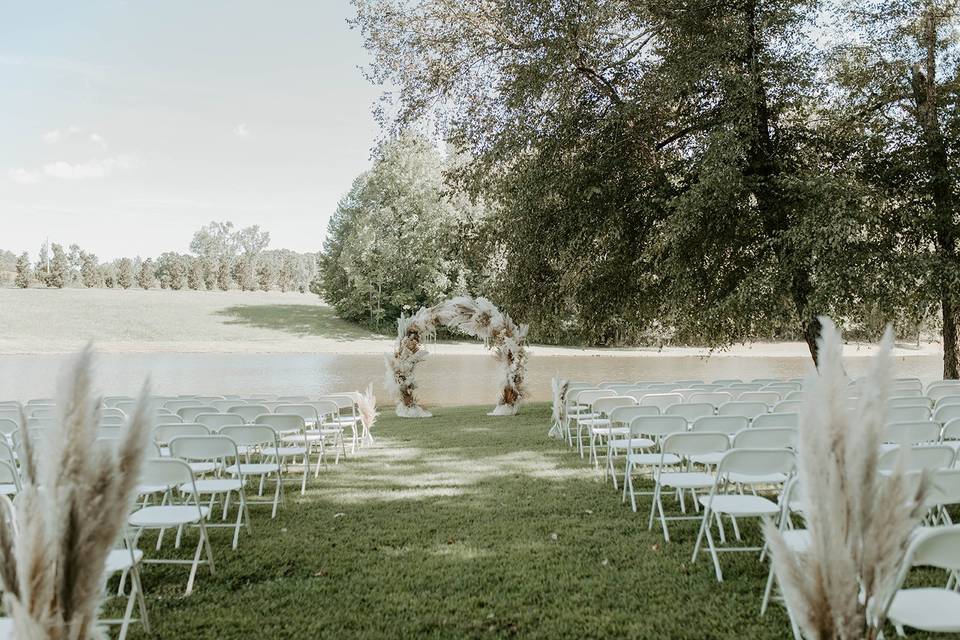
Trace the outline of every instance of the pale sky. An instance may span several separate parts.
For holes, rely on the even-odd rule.
[[[327,220],[356,175],[368,167],[370,150],[378,131],[370,110],[380,90],[366,82],[358,68],[367,62],[360,35],[344,22],[352,14],[347,0],[128,0],[0,0],[0,249],[36,254],[44,238],[67,245],[73,242],[105,259],[128,255],[155,255],[168,250],[185,251],[193,232],[211,220],[231,220],[238,226],[259,224],[271,233],[272,247],[316,252],[321,246]]]

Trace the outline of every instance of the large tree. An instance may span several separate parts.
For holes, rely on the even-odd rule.
[[[871,188],[890,240],[890,256],[896,256],[898,269],[889,277],[901,280],[900,293],[918,318],[936,309],[941,315],[944,352],[943,377],[960,378],[960,255],[957,205],[960,201],[960,109],[960,49],[957,30],[958,4],[955,0],[861,0],[848,10],[845,25],[852,37],[839,45],[835,78],[842,89],[836,111],[851,129],[856,145],[852,158],[857,161],[862,182]]]

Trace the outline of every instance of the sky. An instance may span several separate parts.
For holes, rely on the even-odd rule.
[[[357,174],[366,169],[379,130],[370,111],[381,90],[365,80],[359,68],[368,63],[360,34],[345,22],[352,13],[348,0],[162,0],[0,1],[0,249],[36,254],[45,239],[67,245],[74,243],[104,259],[186,250],[194,231],[212,220],[231,220],[238,226],[257,224],[271,233],[271,247],[313,252],[321,248],[326,223]]]

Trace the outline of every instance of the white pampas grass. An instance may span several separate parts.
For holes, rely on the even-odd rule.
[[[791,617],[803,636],[812,640],[876,638],[883,624],[883,604],[895,586],[896,572],[911,533],[921,519],[925,480],[918,483],[904,473],[903,459],[891,476],[883,477],[877,473],[891,372],[892,332],[888,327],[856,408],[851,411],[850,385],[841,362],[842,340],[839,330],[828,318],[821,318],[819,375],[809,377],[800,422],[798,469],[804,501],[803,515],[811,542],[806,552],[796,553],[787,547],[779,530],[768,522],[765,531],[772,554],[772,562]]]
[[[90,367],[92,355],[89,347],[82,352],[62,382],[58,401],[59,423],[41,442],[32,440],[27,429],[22,430],[22,468],[24,483],[16,503],[16,531],[11,521],[0,522],[0,551],[3,567],[0,577],[4,604],[18,639],[83,640],[101,636],[96,619],[103,592],[105,560],[126,522],[141,469],[148,432],[146,386],[119,447],[101,447],[96,442],[99,400],[92,395]]]
[[[385,381],[387,390],[397,402],[396,412],[399,417],[428,417],[432,415],[419,405],[415,396],[416,383],[415,366],[427,356],[421,341],[434,337],[438,325],[446,326],[483,340],[485,345],[493,350],[498,362],[501,380],[497,406],[489,415],[516,415],[521,402],[526,397],[525,376],[527,355],[525,345],[528,326],[515,324],[510,317],[485,298],[474,298],[459,296],[431,308],[421,308],[411,317],[401,316],[398,320],[398,339],[393,353],[385,356],[386,372]]]
[[[565,407],[566,397],[569,386],[569,381],[561,378],[557,375],[551,379],[552,397],[552,421],[550,429],[548,433],[548,437],[563,439],[563,426],[565,419]]]
[[[373,444],[372,428],[376,421],[378,414],[376,407],[376,398],[373,391],[373,384],[369,383],[364,393],[359,395],[357,401],[362,427],[362,436],[361,440],[364,445]]]

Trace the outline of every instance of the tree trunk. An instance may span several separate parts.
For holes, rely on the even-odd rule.
[[[960,266],[957,253],[957,229],[954,220],[955,203],[954,196],[955,186],[943,133],[939,120],[939,99],[936,57],[938,45],[938,27],[943,18],[937,14],[935,8],[927,7],[924,17],[922,42],[925,55],[923,63],[915,63],[912,68],[911,81],[917,123],[922,133],[923,151],[930,176],[930,194],[933,205],[935,251],[939,260],[939,269],[942,315],[942,330],[944,354],[943,371],[944,379],[957,379],[960,375],[960,355],[958,351],[958,326],[960,318],[960,305],[952,291],[951,283],[953,275]]]
[[[819,347],[818,340],[821,335],[821,324],[815,313],[810,309],[809,298],[812,289],[809,274],[805,269],[794,273],[790,287],[790,291],[799,320],[804,340],[808,347],[815,366],[818,366]]]

